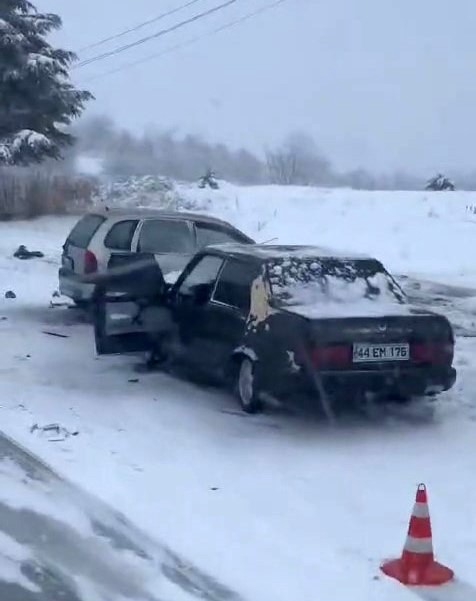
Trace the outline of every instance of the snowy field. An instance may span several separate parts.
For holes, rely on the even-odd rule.
[[[56,470],[123,513],[156,540],[174,550],[250,601],[403,601],[417,598],[465,601],[476,598],[474,555],[476,551],[476,342],[476,264],[474,259],[476,218],[465,206],[476,203],[476,194],[376,193],[268,187],[239,189],[228,185],[216,192],[183,188],[182,193],[198,199],[203,209],[233,222],[259,241],[318,244],[377,255],[393,272],[460,288],[435,287],[425,282],[420,293],[455,320],[459,333],[456,351],[457,385],[436,402],[434,419],[416,422],[396,416],[329,426],[304,416],[270,410],[261,416],[241,415],[234,400],[219,390],[207,389],[157,373],[139,373],[134,370],[139,360],[130,357],[96,358],[91,328],[82,312],[62,306],[49,308],[56,285],[60,250],[74,218],[46,218],[27,223],[0,223],[0,407],[1,429],[53,466]],[[440,591],[409,590],[379,574],[382,559],[400,554],[417,484],[423,481],[428,485],[437,558],[454,569],[459,580]],[[20,243],[45,253],[45,258],[22,262],[11,256]],[[31,428],[57,421],[65,430],[58,440]],[[6,290],[14,290],[17,299],[3,299]]]

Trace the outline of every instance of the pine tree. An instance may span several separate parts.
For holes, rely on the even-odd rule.
[[[89,92],[75,89],[69,79],[69,68],[75,57],[73,53],[53,48],[44,37],[52,31],[61,27],[61,19],[55,14],[40,14],[28,0],[0,0],[0,165],[26,165],[40,162],[47,158],[61,158],[61,148],[70,145],[75,139],[65,130],[72,120],[81,114],[87,101],[93,97]]]
[[[437,191],[455,191],[455,185],[449,178],[444,176],[444,175],[439,173],[428,181],[425,188],[426,190]]]

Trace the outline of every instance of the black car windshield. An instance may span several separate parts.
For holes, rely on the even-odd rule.
[[[405,304],[405,294],[379,261],[372,259],[344,259],[329,257],[299,258],[291,257],[270,260],[267,265],[268,274],[271,287],[272,297],[278,305],[286,307],[320,308],[332,306],[339,307],[348,306],[350,310],[360,305],[393,304]]]

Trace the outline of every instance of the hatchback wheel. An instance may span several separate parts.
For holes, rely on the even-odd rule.
[[[252,361],[247,358],[243,358],[237,371],[235,390],[237,396],[243,410],[248,413],[258,413],[262,408],[262,404],[259,398],[259,394],[256,386],[255,371],[255,367]]]

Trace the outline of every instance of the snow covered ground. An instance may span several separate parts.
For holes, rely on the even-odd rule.
[[[96,358],[91,330],[83,313],[66,307],[49,308],[62,244],[74,218],[46,218],[28,223],[0,223],[0,409],[1,429],[51,464],[59,472],[119,510],[155,538],[218,579],[246,599],[264,601],[348,601],[403,601],[414,598],[468,601],[475,598],[474,554],[476,550],[476,456],[473,451],[476,434],[476,342],[471,335],[476,317],[476,267],[471,251],[475,247],[476,217],[465,208],[476,202],[475,194],[373,193],[268,187],[238,188],[227,185],[217,192],[184,187],[180,193],[198,200],[203,209],[230,220],[260,241],[277,237],[279,242],[319,244],[377,255],[395,272],[466,287],[466,291],[424,284],[418,293],[427,295],[459,325],[456,364],[460,375],[455,389],[440,397],[433,420],[413,422],[395,417],[327,426],[309,417],[270,410],[262,416],[240,415],[234,400],[220,390],[203,388],[159,373],[135,373],[136,360],[129,357]],[[441,597],[426,590],[409,590],[379,574],[381,560],[400,553],[417,484],[422,481],[428,485],[437,558],[455,570],[460,583],[446,586]],[[54,442],[31,426],[58,422],[68,431],[80,433]],[[19,243],[45,253],[45,258],[22,262],[11,257]],[[3,299],[5,290],[14,290],[17,299]]]

